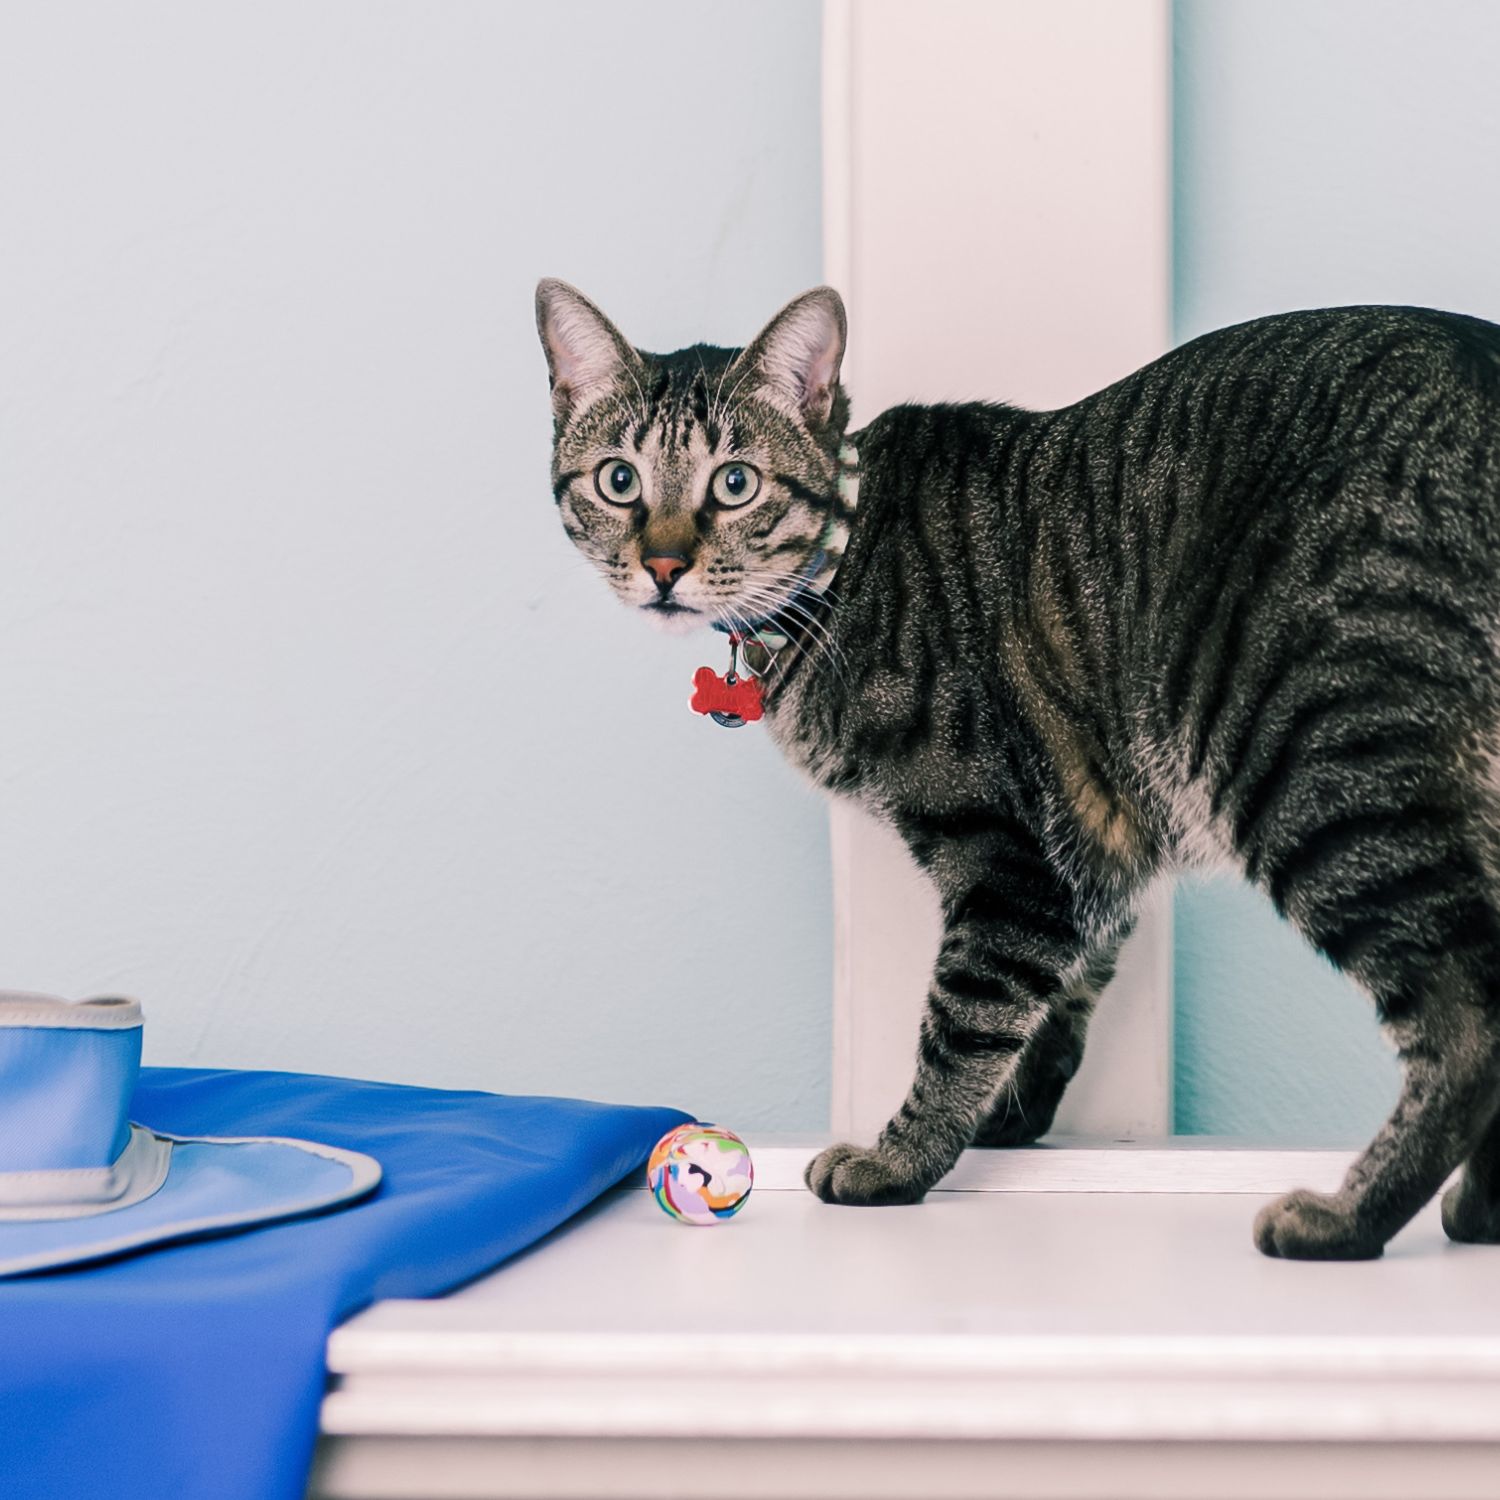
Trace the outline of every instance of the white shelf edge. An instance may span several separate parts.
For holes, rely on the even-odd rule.
[[[529,1378],[584,1374],[699,1375],[706,1367],[725,1374],[779,1379],[788,1375],[849,1378],[862,1386],[885,1379],[1094,1380],[1278,1381],[1333,1376],[1352,1381],[1444,1379],[1493,1381],[1500,1377],[1500,1338],[1427,1336],[1299,1337],[1252,1335],[878,1335],[535,1333],[475,1329],[355,1325],[335,1331],[329,1340],[328,1365],[334,1375],[394,1377],[523,1375]]]
[[[1120,1193],[1159,1193],[1276,1194],[1299,1186],[1327,1192],[1337,1187],[1356,1153],[1352,1149],[1241,1146],[1220,1139],[1187,1137],[1140,1140],[1052,1137],[1034,1147],[1005,1150],[969,1150],[933,1192]],[[802,1178],[805,1166],[830,1139],[762,1138],[747,1136],[754,1166],[756,1192],[806,1191]],[[625,1185],[644,1190],[644,1182]]]

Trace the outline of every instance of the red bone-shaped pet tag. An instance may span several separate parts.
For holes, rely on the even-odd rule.
[[[753,676],[741,678],[732,671],[722,678],[707,666],[698,669],[693,678],[694,690],[690,705],[693,711],[709,715],[718,723],[726,727],[740,727],[746,723],[761,720],[763,711],[760,681]]]

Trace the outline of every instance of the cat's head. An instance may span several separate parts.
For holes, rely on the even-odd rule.
[[[839,450],[849,408],[838,379],[847,329],[842,301],[830,287],[815,288],[792,301],[741,351],[700,344],[665,356],[634,349],[591,301],[563,282],[548,279],[536,289],[537,322],[550,373],[554,417],[553,492],[567,534],[627,606],[674,632],[719,622],[733,626],[768,618],[802,587],[824,583],[842,556]]]

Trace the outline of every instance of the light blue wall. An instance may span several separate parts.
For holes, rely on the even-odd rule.
[[[1376,301],[1445,307],[1500,320],[1500,6],[1475,0],[1179,0],[1175,7],[1176,319],[1179,340],[1246,318],[1298,307]],[[1184,1132],[1337,1140],[1368,1134],[1393,1101],[1397,1074],[1364,999],[1302,946],[1261,900],[1231,884],[1184,886],[1177,897],[1177,1126]]]
[[[149,1061],[305,1068],[439,1084],[671,1101],[743,1126],[820,1127],[827,1116],[830,909],[824,810],[755,731],[727,734],[690,717],[683,702],[700,643],[662,640],[628,621],[568,550],[546,493],[547,404],[529,297],[538,274],[575,279],[645,345],[744,338],[783,299],[820,278],[818,7],[803,0],[372,7],[352,0],[207,8],[187,0],[66,6],[20,0],[0,12],[0,315],[0,703],[2,981],[66,993],[129,990],[147,1002]],[[1178,333],[1292,306],[1372,298],[1434,302],[1500,318],[1499,8],[1488,3],[1193,0],[1177,6]],[[1247,897],[1215,887],[1179,899],[1179,1125],[1186,1130],[1345,1137],[1373,1124],[1394,1084],[1367,1010]]]
[[[566,544],[548,492],[549,409],[531,294],[542,273],[576,280],[646,347],[746,339],[784,300],[820,279],[819,8],[802,0],[400,4],[283,0],[234,7],[156,0],[125,6],[19,0],[0,13],[0,580],[1,981],[60,993],[133,992],[146,1002],[148,1061],[312,1069],[424,1083],[673,1103],[742,1126],[821,1127],[827,1114],[831,922],[825,811],[754,729],[729,734],[688,713],[690,672],[720,644],[663,639],[627,618]]]

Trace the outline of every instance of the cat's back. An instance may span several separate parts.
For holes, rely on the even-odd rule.
[[[1350,464],[1389,448],[1431,453],[1460,448],[1500,471],[1500,325],[1466,315],[1419,307],[1365,305],[1297,311],[1259,318],[1201,335],[1075,408],[1080,433],[1105,429],[1130,449],[1170,461],[1212,459],[1224,479],[1245,480],[1296,464]]]
[[[1055,535],[1063,536],[1082,626],[1158,739],[1175,735],[1186,720],[1217,721],[1237,672],[1234,663],[1260,662],[1248,677],[1275,683],[1298,641],[1319,640],[1331,651],[1330,674],[1369,636],[1409,641],[1425,663],[1440,665],[1475,703],[1500,691],[1492,648],[1500,590],[1500,325],[1426,308],[1374,305],[1291,312],[1226,327],[1193,340],[1093,397],[1045,417],[1046,433],[1030,478]]]
[[[1333,397],[1367,383],[1397,385],[1412,382],[1429,391],[1435,382],[1500,404],[1500,325],[1469,315],[1422,307],[1374,304],[1300,310],[1257,318],[1205,333],[1178,347],[1131,378],[1149,385],[1193,379],[1214,383],[1252,382],[1321,375],[1333,388],[1322,393]],[[1309,399],[1321,394],[1315,384],[1298,393]]]
[[[1117,532],[1133,523],[1174,534],[1173,559],[1195,571],[1224,561],[1226,548],[1244,545],[1253,530],[1281,534],[1286,526],[1322,528],[1377,511],[1396,529],[1462,529],[1490,566],[1500,566],[1500,326],[1471,316],[1418,307],[1371,305],[1297,311],[1253,320],[1204,334],[1075,406],[1049,415],[1054,453],[1088,452],[1089,490],[1119,498],[1123,510],[1104,504],[1100,524]]]

